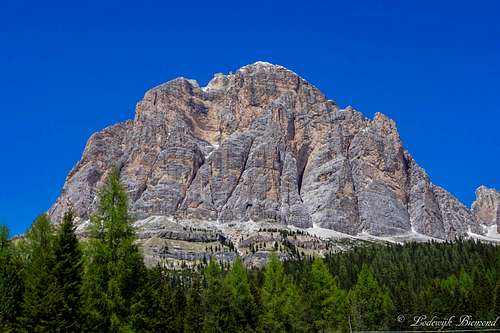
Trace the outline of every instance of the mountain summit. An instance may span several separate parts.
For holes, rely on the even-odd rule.
[[[460,236],[485,235],[489,226],[499,222],[500,202],[497,191],[478,190],[478,200],[488,200],[488,204],[476,203],[473,212],[444,189],[431,183],[427,174],[403,147],[395,123],[383,114],[377,113],[372,120],[350,107],[343,109],[327,98],[314,86],[284,67],[262,62],[242,67],[230,75],[216,74],[206,87],[201,87],[193,80],[178,78],[149,90],[137,105],[134,120],[109,127],[91,136],[81,159],[69,174],[62,193],[48,212],[56,222],[70,206],[84,222],[96,206],[96,194],[109,171],[114,167],[119,167],[121,180],[128,192],[131,213],[141,220],[154,216],[164,217],[173,223],[209,223],[226,227],[259,222],[304,229],[325,229],[352,236],[367,235],[382,237],[415,234],[441,239],[453,239]]]

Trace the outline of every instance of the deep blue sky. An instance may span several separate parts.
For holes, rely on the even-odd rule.
[[[0,5],[0,149],[1,156],[0,223],[7,223],[14,234],[25,231],[35,216],[47,209],[59,194],[67,173],[78,160],[88,137],[101,128],[133,117],[135,104],[147,89],[178,76],[196,79],[204,85],[215,72],[228,72],[258,60],[273,62],[290,68],[315,85],[341,106],[351,105],[371,118],[377,110],[395,119],[406,147],[431,176],[433,182],[446,188],[468,205],[473,201],[475,188],[481,184],[500,188],[500,145],[499,132],[500,110],[500,8],[497,1],[275,1],[222,2],[212,1],[176,1],[175,6],[167,1],[39,1],[1,0]]]

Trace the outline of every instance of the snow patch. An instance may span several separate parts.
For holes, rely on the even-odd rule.
[[[364,230],[364,231],[355,236],[358,238],[367,241],[380,241],[392,243],[403,244],[407,242],[431,242],[429,241],[443,242],[444,240],[439,239],[429,236],[418,233],[413,230],[407,233],[400,234],[392,236],[375,236],[368,233]]]
[[[497,226],[495,225],[491,225],[493,226],[485,226],[486,230],[487,230],[486,235],[480,235],[469,231],[468,234],[470,237],[475,239],[488,241],[498,243],[500,243],[500,235],[497,230]]]
[[[316,224],[313,223],[313,227],[305,229],[295,228],[293,229],[304,230],[311,235],[316,236],[323,239],[340,239],[344,238],[355,239],[353,236],[333,230],[320,227]]]

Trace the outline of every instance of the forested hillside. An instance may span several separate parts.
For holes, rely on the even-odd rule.
[[[239,258],[229,266],[212,259],[196,268],[172,270],[160,267],[146,268],[140,250],[135,244],[135,235],[127,209],[127,197],[119,182],[117,173],[112,173],[100,194],[100,205],[91,218],[92,227],[88,238],[79,241],[75,234],[71,211],[67,212],[61,224],[53,226],[45,214],[37,218],[28,233],[21,239],[11,240],[6,227],[0,228],[0,332],[300,332],[324,332],[357,330],[412,329],[413,317],[421,315],[443,317],[469,315],[478,320],[494,320],[500,312],[500,248],[490,244],[469,240],[441,243],[411,243],[404,245],[363,245],[346,252],[328,254],[325,258],[302,257],[293,261],[281,262],[274,254],[264,268],[246,268]]]

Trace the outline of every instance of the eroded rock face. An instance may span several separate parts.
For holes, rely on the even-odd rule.
[[[442,218],[442,222],[446,238],[453,239],[460,236],[464,236],[471,232],[478,234],[483,234],[484,232],[482,226],[475,221],[470,210],[468,209],[460,202],[448,192],[441,187],[433,185],[432,189],[440,209]]]
[[[107,174],[122,158],[127,145],[126,140],[128,131],[132,128],[132,122],[127,122],[109,127],[91,136],[86,145],[82,158],[68,175],[61,195],[49,211],[50,216],[56,221],[60,220],[66,210],[73,208],[76,217],[87,218],[90,212],[94,210],[96,203],[96,198],[98,190],[102,185]]]
[[[373,121],[355,135],[349,147],[350,162],[352,166],[351,170],[358,198],[358,207],[362,226],[368,233],[376,235],[392,235],[410,231],[411,227],[407,208],[408,198],[407,194],[408,172],[403,148],[394,122],[378,112]]]
[[[432,236],[441,239],[447,239],[447,234],[444,227],[443,218],[439,204],[433,189],[433,185],[430,183],[429,178],[425,171],[420,167],[417,164],[410,155],[406,152],[406,159],[408,162],[409,171],[408,196],[408,212],[413,230],[419,233]]]
[[[217,74],[206,87],[201,88],[195,81],[178,78],[148,91],[137,106],[134,120],[107,128],[89,139],[81,160],[68,176],[62,193],[48,213],[57,222],[70,206],[81,219],[87,218],[95,206],[96,193],[111,168],[119,168],[122,181],[128,191],[131,212],[139,219],[154,215],[173,217],[178,220],[200,220],[224,223],[244,223],[250,221],[263,221],[305,228],[317,226],[349,234],[368,233],[378,236],[389,236],[415,232],[442,239],[464,235],[470,230],[482,232],[476,220],[486,223],[498,223],[498,199],[494,210],[490,200],[482,199],[475,206],[474,215],[447,192],[431,184],[427,175],[404,149],[394,122],[378,112],[372,121],[351,108],[341,109],[333,102],[326,99],[319,90],[292,72],[280,66],[259,62],[242,68],[230,75]]]
[[[495,225],[499,228],[500,226],[500,193],[494,189],[488,188],[484,186],[480,186],[476,191],[476,199],[472,205],[472,211],[477,221],[480,223],[488,226]]]

